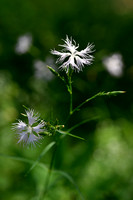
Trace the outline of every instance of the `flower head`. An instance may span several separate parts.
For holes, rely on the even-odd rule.
[[[17,43],[15,47],[15,52],[18,54],[23,54],[27,52],[30,48],[32,44],[32,38],[31,34],[28,33],[19,37]]]
[[[27,124],[24,122],[20,120],[18,120],[18,122],[13,124],[13,129],[16,130],[16,131],[18,135],[19,140],[18,143],[22,142],[28,145],[33,144],[31,145],[35,145],[41,138],[40,134],[38,134],[44,131],[45,122],[43,121],[42,120],[39,124],[38,122],[39,120],[39,116],[33,112],[35,111],[33,110],[29,110],[27,111],[26,109],[26,117],[28,118],[28,122]]]
[[[88,44],[86,48],[83,50],[79,51],[77,50],[79,46],[78,44],[76,47],[76,42],[73,40],[68,38],[68,36],[66,36],[66,40],[63,41],[66,42],[62,45],[58,45],[65,48],[60,52],[55,50],[51,50],[51,53],[60,57],[57,59],[57,63],[61,63],[63,64],[59,67],[62,69],[65,69],[68,74],[69,67],[70,67],[74,70],[78,72],[81,71],[84,66],[85,65],[89,65],[91,64],[93,60],[93,56],[89,54],[93,52],[92,50],[94,46],[92,44]]]
[[[124,66],[123,62],[122,55],[118,53],[115,53],[110,56],[106,57],[103,59],[103,63],[106,69],[112,76],[117,77],[121,77],[123,74],[123,70]]]

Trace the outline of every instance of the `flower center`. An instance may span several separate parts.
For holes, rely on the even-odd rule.
[[[72,55],[75,55],[76,53],[75,46],[71,46],[70,51]]]
[[[27,132],[31,134],[32,132],[32,127],[30,126],[27,127]]]

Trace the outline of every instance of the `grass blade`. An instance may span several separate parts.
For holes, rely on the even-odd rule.
[[[63,171],[59,170],[53,170],[53,173],[55,173],[59,174],[64,177],[71,183],[72,183],[80,196],[81,200],[84,200],[84,198],[77,185],[71,176],[67,173]]]
[[[96,120],[100,117],[95,117],[88,119],[84,120],[79,123],[68,129],[68,132],[70,132],[80,126],[84,124],[90,122],[88,121]]]
[[[44,155],[54,146],[56,142],[52,142],[46,146],[43,150],[42,152],[37,159],[30,168],[26,174],[27,175],[39,162]]]
[[[18,161],[31,164],[34,164],[36,162],[34,160],[30,160],[28,159],[15,156],[6,155],[4,154],[0,154],[0,156],[6,158]],[[47,170],[48,170],[48,168],[45,164],[41,163],[37,163],[37,164]]]
[[[74,135],[68,132],[60,130],[58,130],[56,131],[63,135],[68,135],[75,138],[82,140],[86,140],[85,139],[76,135]]]
[[[81,198],[81,200],[84,200],[84,198],[81,193],[77,185],[71,176],[65,172],[58,170],[52,170],[53,175],[54,173],[59,174],[64,177],[75,186],[76,189]],[[22,162],[32,164],[34,165],[36,161],[30,160],[28,159],[15,156],[6,155],[2,154],[0,154],[0,156],[6,158]],[[44,169],[48,171],[49,171],[48,167],[43,163],[41,163],[37,162],[37,166],[38,165]]]

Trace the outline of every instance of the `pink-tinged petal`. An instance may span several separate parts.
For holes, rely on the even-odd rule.
[[[21,132],[23,133],[19,133],[19,138],[20,138],[18,142],[18,143],[22,142],[27,143],[28,137],[28,136],[27,132]]]
[[[34,123],[38,121],[38,117],[37,114],[34,113],[34,110],[29,110],[31,111],[26,111],[26,112],[28,119],[29,125],[33,125]]]
[[[13,130],[21,131],[25,130],[26,126],[27,127],[26,123],[22,122],[24,121],[18,120],[20,122],[16,123],[13,123]]]
[[[44,131],[43,127],[44,129],[45,123],[43,122],[37,125],[38,126],[33,127],[33,131],[37,132],[35,133],[43,132]]]
[[[27,141],[27,144],[31,144],[35,145],[41,138],[39,135],[38,137],[33,134],[30,134]]]

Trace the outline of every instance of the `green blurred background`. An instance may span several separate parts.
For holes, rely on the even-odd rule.
[[[52,138],[45,138],[44,142],[35,148],[27,148],[17,144],[17,139],[14,133],[11,129],[11,125],[19,118],[23,119],[20,112],[24,112],[22,105],[32,108],[39,112],[43,118],[52,122],[58,119],[61,125],[63,124],[68,114],[69,106],[69,96],[63,83],[52,75],[46,68],[46,64],[56,69],[55,57],[50,54],[50,50],[55,48],[59,50],[58,44],[64,43],[61,39],[65,39],[66,35],[72,36],[79,45],[79,50],[85,48],[88,42],[95,44],[94,61],[92,65],[84,68],[83,72],[75,73],[73,79],[73,102],[75,107],[84,100],[100,91],[126,90],[126,94],[108,98],[98,98],[84,106],[81,111],[73,115],[68,125],[69,128],[74,125],[84,120],[98,116],[99,120],[94,120],[81,126],[73,131],[72,133],[85,138],[87,142],[83,142],[73,138],[67,137],[63,140],[59,146],[55,162],[55,169],[63,170],[72,176],[86,200],[133,200],[133,161],[132,157],[133,151],[133,97],[132,93],[133,75],[133,0],[69,0],[65,1],[55,0],[12,0],[0,0],[0,154],[0,200],[36,200],[44,188],[47,171],[38,166],[33,169],[26,177],[25,175],[31,165],[17,160],[12,159],[6,156],[15,156],[32,160],[36,160],[45,146],[51,142]],[[45,198],[47,200],[79,200],[80,196],[76,191],[74,187],[66,178],[54,175],[51,178],[52,185]],[[52,154],[52,150],[42,160],[48,167]]]

